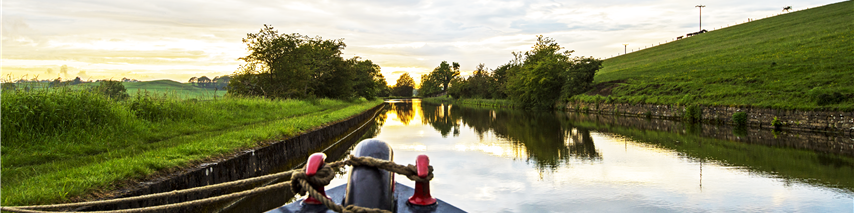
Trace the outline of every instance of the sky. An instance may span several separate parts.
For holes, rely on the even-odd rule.
[[[317,0],[299,1],[252,0],[246,1],[225,0],[207,1],[185,0],[2,0],[2,58],[0,65],[3,80],[73,78],[78,76],[85,80],[132,78],[142,80],[169,79],[185,83],[190,77],[231,75],[243,62],[237,59],[247,55],[246,46],[241,40],[248,33],[256,33],[267,23],[282,33],[294,33],[327,39],[343,38],[347,46],[343,53],[344,58],[358,57],[370,60],[381,66],[383,74],[392,85],[401,74],[408,72],[419,83],[421,74],[428,73],[443,61],[460,63],[463,76],[469,74],[480,62],[493,69],[513,59],[511,52],[530,50],[539,34],[552,38],[564,48],[575,51],[573,55],[605,59],[623,53],[625,43],[628,51],[670,41],[681,35],[699,30],[700,8],[694,6],[702,5],[702,27],[710,30],[779,14],[786,5],[798,10],[830,4],[841,0],[756,0],[695,1],[673,0],[526,1],[385,0],[371,1],[356,0],[340,1]]]

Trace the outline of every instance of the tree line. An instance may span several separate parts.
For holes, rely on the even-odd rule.
[[[228,84],[228,94],[242,96],[262,96],[268,98],[325,98],[348,99],[356,97],[364,97],[368,99],[372,99],[378,96],[387,96],[389,92],[385,79],[380,72],[380,67],[369,60],[363,60],[358,57],[344,59],[341,55],[346,45],[342,39],[325,40],[320,37],[310,37],[296,33],[288,34],[280,33],[271,26],[265,25],[258,33],[249,33],[242,41],[246,44],[249,55],[239,58],[245,62],[232,76]]]
[[[217,76],[212,79],[206,76],[196,77],[191,77],[188,81],[191,85],[204,88],[211,88],[228,90],[228,85],[232,77],[228,75],[224,75],[222,76]]]
[[[512,52],[514,58],[507,63],[499,66],[491,71],[483,64],[479,64],[471,76],[465,77],[460,76],[459,65],[456,61],[449,64],[445,60],[431,72],[422,76],[419,94],[426,97],[444,93],[455,98],[509,99],[519,103],[529,108],[551,108],[560,100],[585,92],[590,89],[596,72],[602,68],[602,60],[589,57],[571,57],[572,50],[566,50],[550,38],[539,35],[531,51],[519,52]]]

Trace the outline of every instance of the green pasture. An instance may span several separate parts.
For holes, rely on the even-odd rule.
[[[744,106],[808,110],[854,110],[854,15],[854,1],[845,1],[829,5],[789,13],[732,26],[605,60],[604,67],[596,76],[594,82],[599,84],[598,88],[583,95],[575,96],[570,100],[662,104],[690,104]]]
[[[225,90],[217,90],[210,88],[203,88],[194,86],[188,83],[182,83],[170,80],[155,80],[157,81],[134,82],[127,82],[123,83],[129,94],[133,96],[139,92],[143,93],[146,91],[156,94],[164,94],[168,96],[176,97],[182,99],[197,99],[202,100],[222,97],[228,92]]]
[[[122,82],[131,97],[141,94],[158,95],[181,99],[192,99],[205,100],[223,97],[228,92],[225,90],[216,90],[212,88],[207,88],[197,87],[188,83],[182,83],[170,80],[157,80],[153,81],[133,82]],[[52,89],[50,90],[62,89],[81,90],[93,88],[98,86],[99,82],[86,82],[74,85],[70,85],[63,83],[63,86],[51,86],[47,83],[37,82],[29,82],[25,83],[16,83],[17,90],[23,90],[26,88],[33,90],[37,90]]]

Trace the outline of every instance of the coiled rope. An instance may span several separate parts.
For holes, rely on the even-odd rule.
[[[361,212],[370,213],[377,212],[390,213],[390,211],[372,208],[368,208],[351,205],[342,206],[327,198],[311,186],[312,184],[325,186],[329,184],[334,177],[335,171],[345,166],[364,166],[382,169],[403,175],[414,181],[428,181],[433,179],[433,167],[429,165],[429,172],[427,178],[420,178],[414,165],[400,165],[393,162],[369,157],[357,157],[350,155],[349,159],[327,163],[314,175],[310,177],[306,174],[304,168],[251,178],[212,185],[168,192],[124,198],[85,202],[62,204],[0,207],[2,211],[29,213],[55,213],[64,211],[46,211],[46,209],[71,208],[84,206],[116,204],[126,202],[159,198],[166,198],[180,196],[191,193],[207,192],[243,186],[263,181],[291,176],[290,181],[223,195],[185,202],[138,208],[107,211],[90,211],[97,213],[132,213],[157,212],[207,204],[263,193],[274,190],[289,189],[295,193],[301,195],[308,194],[322,202],[327,208],[336,212]]]

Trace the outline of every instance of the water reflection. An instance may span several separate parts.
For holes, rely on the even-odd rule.
[[[575,123],[599,131],[624,137],[629,140],[654,146],[654,147],[678,152],[680,156],[696,162],[709,162],[742,169],[754,175],[780,179],[788,186],[795,182],[840,189],[854,193],[854,158],[849,157],[851,143],[839,142],[837,136],[804,132],[799,133],[766,131],[751,129],[734,129],[724,126],[686,124],[678,121],[660,120],[650,120],[642,118],[566,113]]]
[[[402,101],[400,102],[389,103],[391,112],[392,111],[394,111],[394,115],[396,115],[396,118],[404,125],[409,125],[415,115],[415,113],[413,109],[413,106],[411,101]]]
[[[489,146],[482,146],[472,148],[500,155],[507,153],[512,158],[525,158],[529,163],[533,163],[540,170],[552,170],[568,163],[572,159],[586,161],[594,161],[601,160],[601,156],[596,149],[588,129],[573,127],[566,119],[547,112],[527,112],[515,110],[486,109],[466,107],[456,107],[452,105],[438,104],[440,105],[420,102],[424,123],[430,125],[446,138],[451,131],[456,138],[460,133],[461,125],[471,128],[482,142],[486,135],[492,135],[509,144],[508,150],[503,149],[500,144]],[[525,153],[519,153],[522,149]]]
[[[556,112],[536,112],[423,103],[417,100],[390,102],[367,135],[389,142],[395,150],[395,162],[410,165],[418,154],[429,154],[437,176],[431,183],[431,189],[434,196],[472,212],[728,212],[753,211],[762,212],[779,211],[838,212],[850,210],[854,179],[854,158],[849,157],[851,143],[834,137],[818,140],[821,136],[781,132],[771,133],[748,129],[733,130],[711,125],[688,125],[672,121],[625,117],[615,117]],[[346,184],[344,176],[335,179],[331,185]],[[396,177],[403,184],[413,186],[405,177]]]
[[[421,102],[419,102],[420,107],[422,111],[423,119],[422,118],[423,124],[428,124],[431,126],[443,136],[441,137],[447,137],[452,130],[454,136],[458,136],[460,132],[459,133],[460,123],[459,124],[460,115],[457,113],[451,113],[450,109],[453,108],[449,105],[432,105]]]

